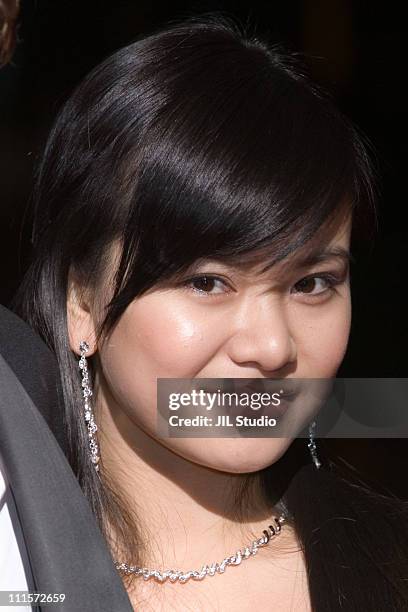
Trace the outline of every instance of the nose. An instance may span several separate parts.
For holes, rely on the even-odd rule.
[[[289,328],[284,305],[270,299],[266,299],[258,303],[254,300],[239,312],[233,322],[233,330],[227,343],[227,349],[230,359],[238,365],[255,367],[266,372],[270,372],[281,369],[297,359],[297,346]]]

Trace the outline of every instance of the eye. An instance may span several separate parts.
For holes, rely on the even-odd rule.
[[[328,291],[334,291],[334,287],[342,282],[342,280],[330,274],[320,274],[306,277],[297,282],[294,286],[295,290],[294,292],[312,296],[317,296],[325,293]]]
[[[203,297],[213,297],[230,292],[231,288],[225,280],[217,276],[209,274],[201,274],[184,280],[181,284],[183,288],[190,289],[195,293]],[[336,290],[333,288],[344,280],[326,272],[325,274],[313,275],[303,278],[294,285],[294,293],[296,293],[308,296],[312,299],[331,291]]]
[[[187,279],[183,283],[183,287],[190,288],[198,294],[211,296],[221,294],[226,292],[227,285],[225,281],[218,277],[210,275],[200,275]]]

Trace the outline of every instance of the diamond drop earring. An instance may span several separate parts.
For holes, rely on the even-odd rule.
[[[81,370],[82,380],[82,392],[84,400],[84,418],[87,426],[89,442],[89,452],[91,460],[97,473],[99,472],[99,462],[100,458],[99,451],[99,447],[96,436],[97,428],[89,398],[92,396],[92,392],[89,379],[87,363],[85,355],[89,350],[89,344],[85,341],[81,341],[79,349],[81,356],[79,360],[79,369]]]
[[[313,421],[309,426],[309,438],[308,447],[313,461],[317,469],[321,467],[321,463],[318,457],[316,444],[314,438],[314,433],[316,426],[316,421]]]

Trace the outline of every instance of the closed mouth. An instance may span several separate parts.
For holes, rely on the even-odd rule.
[[[225,411],[228,414],[232,414],[252,417],[266,415],[271,417],[280,415],[286,411],[292,401],[299,395],[300,387],[296,385],[294,379],[276,379],[276,380],[260,378],[225,378],[216,385],[204,385],[205,391],[214,393],[218,390],[222,393],[236,393],[238,396],[238,404],[232,402],[217,407],[221,412]],[[251,396],[253,394],[267,394],[271,396],[278,393],[281,400],[279,405],[263,403],[254,409]],[[242,403],[243,394],[248,394],[251,405]]]
[[[234,391],[239,392],[258,393],[279,394],[281,398],[292,399],[298,395],[299,389],[295,387],[293,380],[288,379],[284,380],[273,381],[270,379],[255,378],[257,379],[242,379],[242,382],[238,379],[233,379],[233,383]]]

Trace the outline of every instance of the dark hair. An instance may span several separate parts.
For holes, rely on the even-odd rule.
[[[69,460],[106,536],[106,520],[111,522],[129,545],[131,558],[137,562],[137,526],[105,473],[103,486],[97,479],[88,457],[77,360],[69,348],[66,317],[67,286],[70,269],[85,287],[95,287],[109,268],[109,246],[119,239],[122,249],[115,278],[115,290],[98,333],[109,332],[131,301],[162,280],[167,280],[203,257],[245,261],[256,255],[271,265],[293,253],[324,227],[337,226],[342,213],[353,211],[353,232],[376,224],[373,172],[362,137],[334,106],[329,97],[312,85],[293,57],[228,18],[213,14],[171,25],[118,51],[89,74],[62,108],[49,138],[35,190],[36,219],[33,232],[35,254],[14,306],[44,338],[59,358],[65,401]],[[269,502],[285,506],[304,550],[314,611],[408,609],[407,554],[408,546],[406,505],[375,493],[343,476],[333,463],[326,461],[326,469],[314,470],[304,453],[305,440],[295,440],[281,460],[247,479],[249,485],[258,479]]]
[[[19,0],[0,0],[0,67],[6,64],[11,60],[17,41],[17,25],[19,9]]]

